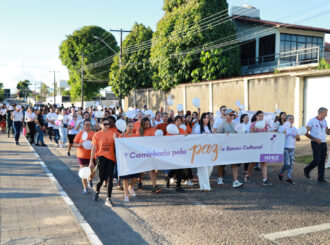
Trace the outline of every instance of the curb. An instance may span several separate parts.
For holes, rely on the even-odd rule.
[[[24,138],[30,148],[34,153],[37,158],[36,162],[40,162],[39,163],[44,170],[51,181],[54,185],[64,201],[70,209],[73,214],[76,218],[87,237],[92,245],[101,245],[103,244],[97,235],[94,231],[77,208],[71,199],[64,190],[60,184],[54,176],[50,171],[44,162],[40,157],[36,151],[34,149],[27,141],[25,137],[21,137]]]

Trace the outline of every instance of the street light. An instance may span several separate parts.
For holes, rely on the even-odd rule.
[[[103,39],[97,36],[93,36],[93,38],[97,39],[104,43],[107,47],[115,53],[118,53],[112,49]]]

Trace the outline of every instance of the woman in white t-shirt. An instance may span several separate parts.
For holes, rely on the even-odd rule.
[[[26,137],[29,141],[31,145],[34,143],[34,139],[36,132],[36,123],[35,125],[36,116],[31,107],[29,107],[27,112],[25,114],[25,121],[27,129],[27,132]]]
[[[244,131],[244,133],[250,133],[250,119],[248,114],[242,114],[240,117],[240,123],[243,127]],[[245,163],[244,166],[244,173],[246,174],[248,170],[249,163]]]
[[[213,166],[208,166],[204,167],[199,167],[197,168],[199,181],[200,189],[203,191],[211,191],[210,183],[209,178],[212,172],[213,168]],[[209,117],[208,113],[203,113],[200,120],[199,119],[199,124],[194,128],[193,133],[194,134],[213,134],[212,129],[210,124]]]
[[[19,145],[20,132],[23,124],[23,112],[21,110],[21,106],[19,105],[17,105],[15,111],[12,111],[11,115],[11,119],[13,120],[15,135],[15,139],[16,145]]]
[[[75,136],[76,136],[79,131],[77,130],[76,129],[77,126],[79,121],[78,119],[78,115],[75,112],[72,117],[73,119],[68,121],[68,136],[69,140],[68,151],[68,156],[71,156],[71,154],[70,152],[73,145]]]

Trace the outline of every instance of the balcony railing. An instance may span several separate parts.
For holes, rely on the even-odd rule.
[[[320,51],[320,46],[315,46],[317,47],[313,47],[290,51],[267,55],[256,58],[252,58],[248,59],[242,61],[242,64],[247,64],[242,66],[242,74],[251,74],[274,71],[277,68],[292,66],[295,66],[313,63],[318,63],[323,54]]]

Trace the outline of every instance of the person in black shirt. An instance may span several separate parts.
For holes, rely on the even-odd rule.
[[[42,113],[42,109],[40,110],[36,109],[35,111],[36,117],[37,115],[36,123],[36,127],[38,134],[37,139],[36,146],[40,146],[39,141],[41,144],[41,146],[47,146],[44,142],[43,138],[44,134],[43,132],[45,125]]]

